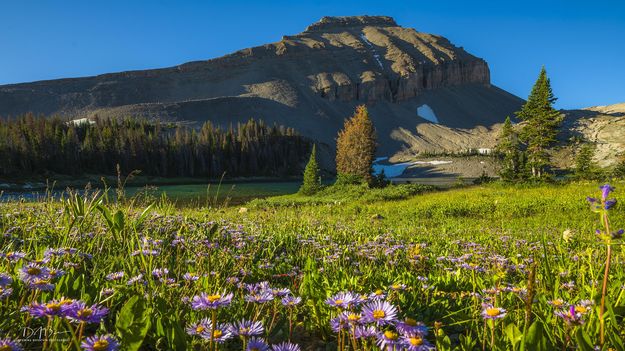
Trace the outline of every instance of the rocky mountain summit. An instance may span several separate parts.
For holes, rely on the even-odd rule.
[[[520,108],[523,100],[490,84],[489,64],[442,37],[399,26],[392,18],[380,16],[357,16],[353,17],[325,17],[309,26],[301,33],[284,37],[278,42],[241,50],[225,56],[209,60],[192,62],[169,68],[112,73],[90,77],[53,80],[0,86],[0,116],[13,116],[30,112],[47,115],[59,115],[71,118],[135,116],[195,124],[207,120],[224,125],[255,118],[296,128],[303,134],[332,145],[337,131],[356,105],[366,103],[378,131],[381,155],[389,155],[412,148],[411,140],[424,139],[420,133],[435,131],[432,138],[440,138],[441,128],[459,129],[489,128]],[[436,128],[417,127],[424,124],[440,126]]]

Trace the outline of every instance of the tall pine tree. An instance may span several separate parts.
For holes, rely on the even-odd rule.
[[[338,177],[338,182],[360,182],[364,181],[370,184],[372,179],[372,165],[374,160],[376,148],[376,133],[372,122],[369,117],[367,109],[363,104],[356,108],[355,114],[349,119],[345,121],[344,128],[339,133],[337,139],[337,148],[336,161]]]
[[[321,181],[319,173],[319,169],[318,164],[316,158],[316,144],[314,144],[311,153],[310,158],[305,168],[303,179],[303,183],[299,190],[299,193],[307,196],[312,195],[318,192],[321,188]]]
[[[558,111],[553,108],[553,103],[557,100],[554,96],[545,68],[543,66],[538,77],[526,102],[523,106],[521,110],[516,113],[516,117],[526,122],[526,123],[520,134],[520,138],[526,144],[527,160],[527,165],[531,173],[531,177],[537,179],[543,178],[549,166],[550,161],[548,152],[548,148],[555,143],[559,127],[563,119],[563,115]]]

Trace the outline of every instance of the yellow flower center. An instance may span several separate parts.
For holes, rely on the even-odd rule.
[[[385,313],[383,310],[374,310],[372,314],[372,315],[374,319],[379,319],[384,318],[386,314]]]
[[[220,330],[215,330],[213,333],[213,338],[216,338],[214,339],[221,337],[223,334],[224,333]]]
[[[104,339],[96,341],[93,345],[93,350],[96,351],[104,351],[108,349],[109,343],[107,340]]]
[[[93,313],[93,311],[91,309],[87,308],[80,310],[77,312],[77,316],[80,317],[88,317],[92,315]]]
[[[260,351],[260,349],[255,347],[253,347],[248,350],[252,351]]]
[[[335,304],[338,305],[343,304],[344,301],[341,299],[337,299],[336,301],[335,299]]]
[[[561,307],[563,304],[563,300],[559,299],[552,301],[552,305],[556,307]]]
[[[398,338],[398,334],[394,332],[390,331],[385,331],[384,334],[385,338],[389,339],[390,340],[396,340]]]
[[[410,318],[406,318],[405,320],[405,324],[406,324],[410,326],[415,326],[417,325],[417,321],[414,319]]]
[[[47,308],[53,311],[59,311],[61,308],[61,304],[59,303],[49,303],[45,305]]]
[[[409,343],[413,346],[418,346],[423,344],[423,340],[421,337],[417,336],[414,336],[409,338]]]
[[[201,325],[198,325],[196,328],[196,333],[198,333],[198,334],[203,332],[205,329],[205,327]]]
[[[584,306],[580,305],[576,306],[575,307],[575,312],[584,314],[585,313],[588,311],[588,308]]]
[[[0,346],[0,351],[12,351],[12,347],[8,345],[3,345],[5,346]]]
[[[352,322],[360,320],[361,316],[357,314],[356,314],[353,313],[348,315],[348,320]]]
[[[500,315],[501,312],[499,308],[488,308],[487,310],[486,308],[486,313],[488,316],[493,317]]]
[[[383,291],[379,289],[375,291],[374,294],[378,296],[382,295],[383,293]]]
[[[36,267],[32,267],[28,269],[27,272],[30,275],[37,275],[41,273],[41,269]]]
[[[397,284],[393,284],[392,287],[394,289],[399,289],[400,287],[401,286]]]
[[[211,301],[211,303],[216,301],[220,299],[221,297],[221,295],[217,294],[213,295],[209,295],[207,298],[210,303]]]

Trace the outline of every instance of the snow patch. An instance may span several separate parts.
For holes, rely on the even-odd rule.
[[[425,104],[424,104],[417,108],[417,114],[418,116],[427,120],[434,123],[439,123],[439,121],[436,115],[433,110],[429,105]]]
[[[413,165],[436,165],[449,164],[453,162],[451,161],[434,160],[430,161],[421,161],[407,162],[392,164],[379,164],[380,162],[388,160],[388,157],[380,157],[375,159],[374,163],[372,166],[374,174],[380,174],[383,170],[386,178],[392,178],[401,176],[405,170],[409,167]]]
[[[95,121],[93,121],[88,118],[80,118],[82,119],[77,119],[69,121],[68,124],[73,124],[77,126],[84,124],[91,124],[89,125],[95,124]]]

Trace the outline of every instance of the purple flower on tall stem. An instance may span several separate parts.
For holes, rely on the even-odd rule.
[[[202,294],[194,296],[191,300],[191,307],[195,310],[199,310],[216,309],[221,307],[228,306],[231,302],[233,295],[232,293],[226,294],[227,295],[215,294],[209,295],[205,293],[200,293]]]
[[[363,316],[366,321],[370,323],[374,323],[378,325],[383,325],[390,324],[396,321],[397,309],[387,301],[375,300],[363,306],[362,311]]]
[[[13,290],[12,288],[8,288],[1,286],[0,287],[0,300],[7,298],[12,294]]]
[[[0,350],[5,351],[21,351],[23,350],[20,344],[7,338],[3,338],[5,339],[0,339]]]
[[[357,339],[364,339],[376,337],[379,333],[379,331],[373,326],[357,326],[354,331],[354,337]]]
[[[99,306],[95,304],[91,306],[87,306],[85,302],[81,301],[75,301],[67,307],[66,311],[66,315],[68,319],[75,322],[94,323],[100,323],[103,319],[108,313],[108,309],[104,307]]]
[[[608,184],[606,184],[599,187],[602,192],[602,200],[605,201],[606,201],[610,193],[611,192],[615,190],[613,187]]]
[[[571,305],[568,309],[564,309],[554,312],[555,316],[562,318],[565,322],[567,324],[572,326],[581,325],[584,323],[583,314],[576,311],[575,306]]]
[[[33,281],[29,281],[28,284],[28,289],[35,290],[47,291],[51,291],[55,289],[55,285],[51,283],[48,279],[34,279]]]
[[[94,336],[88,337],[81,343],[81,347],[85,350],[90,351],[115,351],[119,349],[120,345],[116,339],[112,335],[109,334],[101,336]]]

